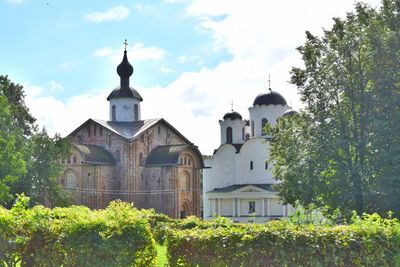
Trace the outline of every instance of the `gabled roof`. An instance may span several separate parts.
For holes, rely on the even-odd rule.
[[[112,154],[101,147],[93,145],[73,145],[73,146],[81,155],[83,159],[83,163],[97,164],[102,165],[115,165],[115,160]]]
[[[204,164],[202,156],[200,152],[197,147],[192,144],[182,144],[180,145],[171,145],[159,146],[152,150],[146,161],[145,166],[172,166],[180,164],[179,157],[182,152],[187,149],[191,149],[197,154],[200,161],[200,168],[204,168]]]
[[[251,186],[259,188],[267,191],[274,192],[276,191],[272,188],[272,184],[239,184],[237,185],[233,185],[221,188],[216,188],[212,190],[207,192],[208,193],[227,193],[235,191],[246,187]]]
[[[153,126],[158,123],[162,123],[172,130],[188,144],[193,144],[177,130],[165,120],[161,118],[156,119],[151,119],[138,121],[128,122],[113,121],[109,121],[94,119],[89,119],[68,135],[71,136],[75,134],[91,122],[96,123],[106,128],[112,132],[130,141],[134,140],[138,137],[144,132]]]
[[[226,144],[222,144],[220,147],[224,145],[230,145],[234,146],[235,150],[236,148],[236,153],[240,153],[240,150],[243,145],[244,144],[230,143],[224,143]],[[215,154],[219,149],[220,148],[216,149],[213,151],[213,155],[215,155]]]

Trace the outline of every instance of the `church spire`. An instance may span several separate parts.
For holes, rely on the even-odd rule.
[[[130,77],[133,73],[133,68],[131,64],[129,62],[127,56],[127,51],[126,49],[128,44],[126,38],[124,43],[125,47],[124,54],[122,62],[118,65],[117,70],[117,72],[120,77],[120,86],[121,90],[130,90],[129,85],[129,81]]]

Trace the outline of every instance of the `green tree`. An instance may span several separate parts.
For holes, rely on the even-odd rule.
[[[17,144],[22,138],[22,131],[13,125],[13,118],[11,114],[10,108],[4,96],[0,95],[0,205],[4,205],[13,199],[13,195],[11,194],[11,190],[15,185],[18,179],[23,176],[26,172],[25,164],[22,152],[18,149]]]
[[[36,119],[30,114],[29,110],[26,106],[24,101],[25,97],[24,91],[22,86],[14,83],[9,80],[7,76],[0,75],[0,95],[3,95],[7,100],[11,110],[11,114],[13,119],[13,124],[17,126],[22,129],[25,135],[31,135],[35,127],[35,123]]]
[[[43,204],[45,203],[52,206],[64,206],[69,203],[70,199],[68,195],[62,188],[58,181],[58,177],[62,174],[63,166],[61,163],[61,158],[66,158],[69,154],[70,148],[70,144],[68,140],[56,135],[52,137],[49,136],[44,128],[41,132],[36,132],[28,139],[24,148],[24,154],[23,156],[26,163],[26,174],[20,177],[17,184],[14,189],[14,193],[19,193],[24,192],[25,195],[29,196],[32,204]]]
[[[63,170],[60,160],[68,155],[70,147],[68,140],[62,138],[58,135],[50,138],[45,130],[39,131],[34,118],[30,113],[24,102],[24,92],[22,86],[11,82],[6,76],[0,76],[0,170],[0,205],[10,204],[16,194],[24,193],[31,198],[32,204],[40,204],[63,205],[67,204],[69,199],[66,193],[61,188],[57,181],[57,177],[61,175]]]
[[[335,18],[332,30],[325,30],[323,37],[317,37],[306,31],[306,43],[298,49],[304,61],[304,68],[292,68],[290,81],[298,87],[305,109],[299,116],[281,120],[273,130],[274,140],[271,151],[271,157],[275,164],[275,176],[283,182],[278,186],[279,193],[285,202],[292,203],[298,199],[303,206],[314,205],[325,208],[329,212],[339,208],[344,215],[349,215],[352,209],[359,214],[376,211],[385,212],[392,209],[400,217],[399,201],[392,203],[400,198],[400,175],[399,168],[400,136],[399,132],[400,104],[400,53],[400,1],[390,0],[383,0],[381,10],[377,11],[361,3],[357,3],[355,12],[347,14],[346,19]]]

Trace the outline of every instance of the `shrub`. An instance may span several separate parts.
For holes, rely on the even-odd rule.
[[[150,232],[150,226],[144,214],[126,203],[118,202],[113,202],[104,210],[93,210],[80,206],[74,206],[67,208],[56,208],[52,210],[41,206],[37,206],[31,209],[24,209],[19,202],[9,211],[5,209],[0,209],[0,261],[5,262],[9,266],[15,266],[19,260],[22,266],[147,266],[154,265],[156,256],[155,243]]]
[[[396,257],[400,252],[400,231],[399,222],[392,220],[377,220],[375,215],[374,219],[366,218],[351,225],[331,226],[298,225],[287,221],[275,221],[264,224],[235,225],[219,227],[214,226],[204,229],[196,228],[181,230],[169,231],[167,236],[168,254],[171,266],[290,266],[396,266]]]

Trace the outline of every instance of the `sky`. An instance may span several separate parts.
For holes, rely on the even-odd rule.
[[[289,84],[291,67],[302,67],[301,55],[295,49],[304,43],[306,30],[321,36],[324,30],[332,27],[332,17],[345,17],[347,12],[354,10],[355,1],[349,0],[194,0],[122,1],[106,0],[0,0],[0,75],[8,75],[9,79],[24,86],[27,105],[40,127],[45,127],[50,134],[59,133],[66,136],[89,118],[108,120],[109,104],[105,97],[120,83],[115,69],[122,59],[125,39],[128,43],[128,57],[135,70],[129,83],[140,93],[144,100],[141,104],[142,119],[164,118],[199,148],[202,153],[209,155],[220,145],[220,131],[218,121],[232,108],[248,120],[248,109],[257,95],[268,91],[268,80],[270,75],[271,89],[283,95],[292,109],[301,110],[302,106],[295,86]],[[378,9],[380,0],[363,1]]]

